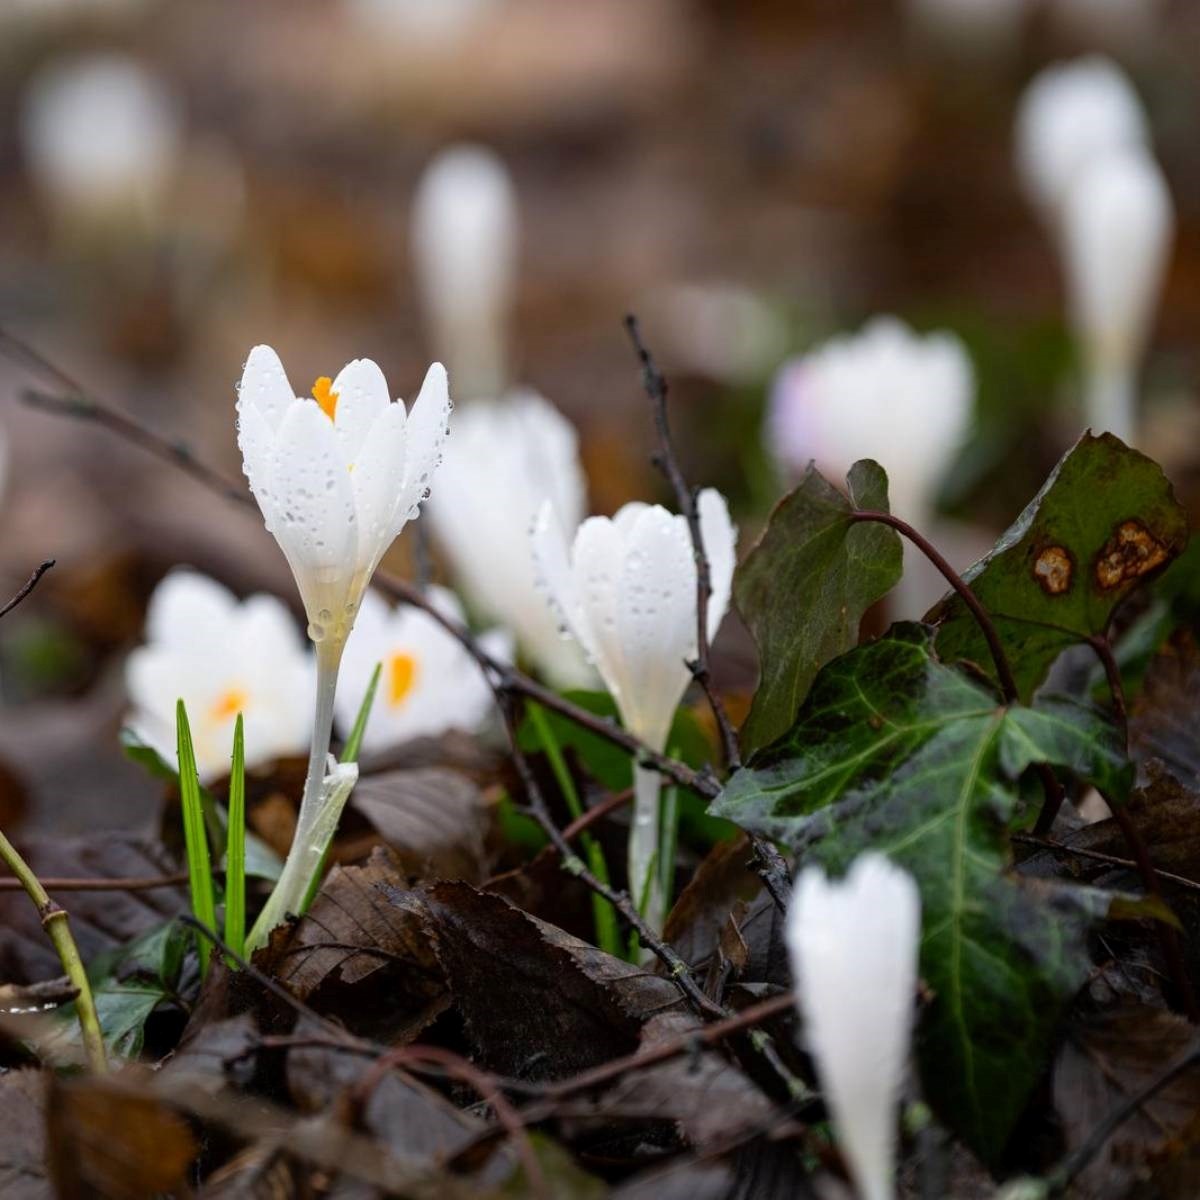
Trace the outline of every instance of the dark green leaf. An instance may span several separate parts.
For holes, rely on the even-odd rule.
[[[1106,631],[1115,608],[1142,580],[1155,574],[1183,551],[1188,539],[1187,517],[1158,465],[1108,433],[1097,437],[1088,433],[1063,457],[1040,491],[989,554],[964,575],[995,623],[1023,698],[1028,700],[1058,655],[1069,645]],[[936,646],[943,660],[964,659],[990,671],[993,664],[976,622],[956,595],[944,599],[929,615],[940,627]]]
[[[887,511],[887,477],[877,463],[865,460],[855,464],[847,477],[850,501],[810,466],[800,484],[775,508],[765,533],[738,569],[734,581],[734,600],[758,647],[761,677],[752,707],[740,734],[746,754],[774,740],[789,728],[817,672],[827,661],[857,644],[861,616],[899,580],[902,569],[902,549],[898,533],[882,525],[855,522],[850,518],[854,507]]]
[[[868,847],[885,852],[914,875],[921,890],[923,911],[922,974],[936,996],[922,1023],[920,1049],[926,1093],[943,1119],[981,1155],[994,1162],[1041,1071],[1061,1008],[1086,977],[1085,933],[1089,920],[1106,907],[1101,896],[1084,889],[1035,888],[1008,875],[1011,858],[1007,827],[1016,806],[1015,778],[1033,762],[1063,764],[1120,801],[1132,775],[1114,731],[1098,713],[1064,700],[1035,709],[1002,707],[988,688],[932,658],[929,628],[906,624],[832,662],[820,673],[792,731],[736,773],[713,807],[718,814],[807,850],[807,856],[839,872]]]
[[[177,922],[172,921],[147,933],[120,949],[100,956],[88,967],[97,1011],[106,1044],[111,1052],[128,1057],[136,1056],[142,1049],[145,1022],[159,1005],[175,1000],[190,932]]]

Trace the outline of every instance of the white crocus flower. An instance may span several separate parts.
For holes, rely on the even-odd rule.
[[[920,896],[912,877],[876,852],[857,858],[842,881],[829,881],[819,868],[808,867],[798,879],[786,924],[786,939],[806,1037],[848,1170],[862,1200],[893,1200],[896,1114],[910,1046],[920,932]]]
[[[312,659],[288,610],[277,598],[259,594],[240,602],[222,585],[198,572],[177,569],[156,587],[148,607],[144,645],[133,651],[126,664],[127,687],[133,707],[126,724],[168,762],[176,762],[176,701],[182,698],[188,711],[199,775],[205,783],[228,772],[236,717],[243,714],[246,762],[251,767],[304,751],[309,736],[315,684]]]
[[[1047,67],[1028,85],[1021,99],[1016,124],[1016,158],[1024,190],[1056,237],[1060,236],[1063,206],[1073,183],[1093,161],[1112,152],[1148,145],[1149,135],[1145,114],[1137,93],[1121,68],[1103,56],[1091,56]]]
[[[363,599],[354,631],[348,641],[339,682],[336,710],[339,726],[347,731],[353,726],[376,665],[381,665],[380,679],[362,743],[364,751],[380,750],[417,737],[438,735],[454,728],[474,733],[494,711],[494,695],[477,662],[461,643],[429,614],[406,604],[393,609],[375,593],[369,590]],[[454,593],[442,588],[430,588],[428,599],[445,615],[462,624],[465,615]],[[502,633],[490,632],[477,638],[482,648],[495,658],[506,659],[511,656],[511,640]]]
[[[601,675],[626,728],[654,751],[664,751],[674,715],[691,677],[687,663],[696,657],[696,568],[686,519],[657,505],[628,503],[611,518],[593,516],[581,524],[569,549],[551,502],[543,503],[533,530],[534,557],[550,604]],[[661,925],[664,900],[654,863],[659,843],[659,773],[635,765],[635,802],[629,846],[629,886],[652,926]],[[712,593],[708,609],[708,637],[713,638],[728,607],[735,559],[736,534],[723,496],[707,488],[698,497],[702,539],[710,565]]]
[[[32,79],[21,106],[21,134],[27,160],[35,181],[62,220],[69,222],[128,220],[143,222],[157,217],[179,149],[181,125],[174,101],[163,83],[134,60],[115,54],[100,54],[53,63]]]
[[[517,264],[518,220],[515,190],[505,165],[491,150],[475,145],[458,145],[442,151],[426,169],[418,185],[413,203],[410,243],[422,303],[435,351],[451,366],[459,398],[497,396],[508,384],[506,359],[507,331]]]
[[[1131,443],[1136,433],[1136,378],[1160,295],[1174,227],[1173,207],[1165,179],[1153,158],[1144,149],[1112,153],[1096,161],[1082,173],[1068,195],[1064,215],[1064,252],[1072,322],[1082,353],[1086,378],[1085,397],[1088,421],[1094,432],[1108,431]]]
[[[238,439],[246,475],[270,532],[275,536],[293,571],[307,615],[309,635],[316,647],[318,686],[308,772],[293,845],[276,888],[253,934],[260,942],[273,923],[297,908],[307,891],[313,831],[320,825],[323,786],[339,664],[363,594],[382,557],[404,525],[417,514],[439,460],[448,425],[450,405],[445,369],[433,363],[410,411],[400,402],[392,403],[383,374],[373,361],[353,360],[333,380],[318,378],[311,398],[297,397],[274,350],[258,345],[249,354],[238,391]]]
[[[578,436],[573,426],[552,404],[535,393],[523,390],[501,401],[481,401],[458,408],[428,513],[436,540],[449,561],[456,582],[477,614],[514,632],[520,649],[555,687],[587,687],[595,679],[576,644],[562,638],[556,621],[537,586],[528,533],[542,503],[549,500],[567,535],[572,535],[585,515],[586,483],[579,457]]]
[[[891,511],[923,531],[934,519],[937,489],[963,443],[971,421],[975,392],[974,371],[965,347],[955,335],[942,331],[921,336],[893,317],[877,317],[856,334],[837,336],[782,367],[775,378],[770,396],[765,433],[768,448],[787,476],[797,477],[813,460],[832,481],[839,483],[855,460],[876,459],[887,470]],[[901,615],[917,616],[939,592],[929,593],[928,582],[916,569],[916,556],[905,546],[906,569],[897,596]]]

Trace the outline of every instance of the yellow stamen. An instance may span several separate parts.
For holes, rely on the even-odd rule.
[[[322,376],[317,379],[312,388],[312,395],[321,409],[331,421],[335,420],[336,408],[340,394],[332,390],[332,381],[330,377]]]
[[[393,708],[402,706],[415,684],[417,672],[417,661],[414,656],[406,653],[397,653],[392,656],[389,663],[388,681],[389,685],[389,702]]]
[[[249,697],[244,691],[236,687],[230,689],[223,693],[209,711],[210,719],[217,722],[228,720],[244,710]]]

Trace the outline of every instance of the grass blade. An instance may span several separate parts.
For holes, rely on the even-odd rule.
[[[225,943],[239,956],[244,955],[245,925],[245,768],[243,717],[239,712],[235,726],[228,803],[225,886]]]
[[[368,719],[371,713],[382,670],[382,662],[376,664],[349,736],[342,752],[340,762],[348,763],[357,761],[358,756]]]
[[[192,910],[196,918],[215,934],[216,922],[212,875],[199,782],[190,728],[184,703],[181,698],[177,703],[177,748],[180,791]],[[202,976],[207,973],[211,949],[210,941],[198,935],[197,942]]]
[[[573,819],[580,818],[584,812],[574,782],[549,723],[541,706],[532,702],[527,705],[527,711]],[[607,953],[621,958],[621,945],[616,913],[610,903],[602,897],[592,894],[593,916],[598,946]],[[590,833],[585,832],[580,835],[580,842],[593,875],[604,884],[609,884],[610,878],[602,847]]]

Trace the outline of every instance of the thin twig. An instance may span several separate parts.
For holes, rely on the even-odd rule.
[[[727,766],[733,771],[740,763],[737,739],[728,715],[711,679],[708,616],[712,592],[710,563],[704,545],[698,506],[698,492],[689,486],[684,476],[671,438],[667,405],[668,385],[641,336],[637,318],[632,314],[627,314],[624,324],[641,365],[643,386],[652,406],[660,450],[652,459],[674,491],[677,506],[687,521],[696,571],[696,659],[686,663],[693,677],[703,690],[719,730]]]
[[[1075,847],[1063,842],[1032,835],[1016,833],[1012,835],[1012,841],[1058,854],[1064,854],[1094,861],[1122,869],[1138,871],[1138,863],[1131,859],[1079,847]],[[1200,891],[1200,881],[1194,880],[1156,868],[1156,873],[1159,879],[1168,881],[1190,890]]]
[[[1114,1107],[1092,1130],[1082,1144],[1069,1154],[1045,1179],[1050,1195],[1062,1194],[1100,1151],[1115,1131],[1144,1105],[1182,1074],[1200,1063],[1200,1038],[1197,1038],[1152,1080]]]
[[[1004,698],[1009,704],[1018,701],[1019,690],[998,633],[992,619],[968,584],[929,540],[906,521],[890,513],[872,510],[856,510],[849,515],[852,521],[880,523],[891,527],[912,542],[938,570],[967,606],[978,625],[990,651]]]
[[[1114,716],[1122,737],[1122,741],[1127,745],[1129,736],[1128,719],[1128,710],[1121,673],[1113,652],[1113,648],[1107,637],[1102,634],[1087,637],[1085,640],[1097,656],[1103,668],[1110,693]]]
[[[133,892],[180,886],[187,883],[189,873],[185,871],[169,875],[142,877],[116,878],[96,877],[41,877],[42,886],[48,891],[104,892],[109,891]],[[0,878],[0,891],[20,890],[22,886],[20,879]]]
[[[4,617],[21,603],[35,588],[45,573],[55,565],[56,560],[50,559],[44,561],[36,568],[26,582],[10,600],[0,608],[0,618]]]
[[[564,840],[570,841],[606,816],[631,802],[634,794],[631,787],[610,796],[587,810],[579,817],[563,828],[562,833]]]

